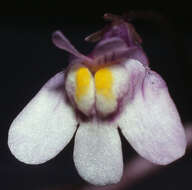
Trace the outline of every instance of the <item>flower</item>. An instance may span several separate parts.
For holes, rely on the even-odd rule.
[[[74,47],[59,30],[53,34],[53,41],[56,46],[67,51],[73,55],[71,62],[67,69],[57,74],[46,83],[38,93],[21,112],[12,123],[9,131],[8,142],[9,147],[13,155],[19,160],[28,164],[41,164],[55,157],[69,142],[75,133],[74,158],[74,162],[80,176],[90,183],[97,185],[103,185],[117,183],[121,178],[123,170],[123,164],[121,144],[118,127],[127,140],[136,151],[144,158],[156,164],[165,165],[174,161],[184,155],[186,146],[186,140],[182,124],[176,108],[169,94],[166,84],[160,75],[150,69],[148,60],[140,45],[141,39],[132,25],[121,18],[105,14],[105,18],[112,19],[112,23],[108,25],[102,30],[93,34],[86,38],[86,40],[93,41],[99,41],[90,55],[86,56],[77,51]]]

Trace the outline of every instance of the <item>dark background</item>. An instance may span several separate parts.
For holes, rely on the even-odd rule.
[[[71,7],[68,2],[52,3],[45,2],[41,3],[20,2],[16,1],[5,7],[4,12],[11,13],[18,16],[0,16],[0,63],[1,67],[0,72],[0,111],[1,115],[0,120],[0,189],[10,190],[11,189],[19,190],[26,189],[30,190],[37,189],[45,189],[64,186],[66,184],[82,185],[85,183],[78,175],[75,169],[72,158],[73,150],[73,140],[57,157],[42,165],[36,166],[26,165],[16,160],[11,154],[7,145],[7,134],[11,122],[32,97],[36,94],[43,84],[53,75],[64,68],[68,65],[68,53],[58,49],[51,43],[51,33],[59,28],[67,36],[77,49],[84,53],[90,52],[94,44],[89,44],[83,40],[87,35],[96,31],[103,27],[105,23],[102,18],[103,14],[107,12],[119,14],[133,10],[143,15],[132,21],[143,40],[143,47],[149,58],[151,64],[151,68],[159,73],[166,80],[171,94],[177,106],[183,122],[186,123],[191,121],[192,89],[192,58],[191,47],[192,41],[191,6],[182,2],[175,4],[159,3],[157,2],[150,6],[147,4],[140,5],[138,1],[126,6],[120,2],[105,4],[91,1],[80,6],[75,1]],[[156,189],[172,190],[183,189],[191,189],[192,163],[192,153],[189,152],[185,157],[175,163],[168,166],[159,173],[145,179],[131,188],[136,190],[145,189],[151,190]],[[126,162],[136,153],[123,138],[124,158]],[[21,15],[46,15],[46,16],[23,16]],[[48,16],[50,14],[59,16]],[[161,7],[155,7],[159,4]]]

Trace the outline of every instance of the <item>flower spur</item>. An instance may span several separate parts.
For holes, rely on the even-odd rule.
[[[67,51],[73,55],[70,64],[66,70],[57,74],[46,83],[38,93],[28,104],[15,119],[11,125],[8,137],[8,145],[13,155],[19,160],[28,164],[41,164],[55,157],[69,142],[75,133],[74,155],[73,153],[74,162],[80,176],[90,183],[97,185],[103,185],[117,183],[121,178],[123,170],[123,164],[121,144],[118,127],[127,140],[136,151],[144,158],[156,164],[165,165],[170,163],[178,159],[185,154],[186,141],[183,127],[176,108],[170,96],[165,82],[158,74],[150,69],[148,60],[140,45],[141,39],[132,25],[121,18],[111,15],[105,15],[105,18],[112,20],[111,24],[107,25],[104,29],[91,35],[86,39],[90,41],[99,41],[90,55],[86,56],[78,52],[60,31],[56,31],[53,35],[53,41],[56,46]]]

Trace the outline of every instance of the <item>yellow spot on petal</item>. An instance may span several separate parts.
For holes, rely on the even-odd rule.
[[[81,67],[81,69],[80,67],[76,73],[76,96],[77,100],[80,100],[81,97],[85,95],[86,95],[86,94],[88,90],[90,85],[91,75],[88,69],[84,67]]]
[[[110,70],[106,68],[103,68],[99,70],[95,73],[95,85],[96,91],[97,93],[102,95],[107,98],[114,98],[112,91],[113,79],[113,78],[112,74]]]

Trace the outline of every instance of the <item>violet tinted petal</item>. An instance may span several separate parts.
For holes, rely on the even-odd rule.
[[[57,155],[68,143],[71,139],[76,129],[77,124],[72,108],[65,102],[64,95],[64,75],[62,71],[56,75],[47,82],[38,93],[27,105],[15,119],[11,125],[9,130],[8,143],[10,149],[13,155],[19,160],[25,163],[30,164],[38,164],[43,163],[51,159]]]
[[[139,61],[144,65],[148,65],[149,63],[148,59],[143,50],[140,46],[127,46],[126,42],[121,38],[117,37],[110,37],[112,38],[107,38],[102,40],[97,44],[92,53],[92,57],[98,59],[96,60],[101,60],[101,62],[105,61],[110,62],[117,61],[117,62],[128,59],[129,58],[134,59]]]
[[[149,65],[149,61],[145,53],[141,47],[137,47],[137,48],[130,49],[128,56],[129,55],[128,57],[132,59],[134,59],[140,62],[145,66]]]
[[[131,24],[126,22],[121,19],[120,21],[116,21],[112,22],[111,27],[110,25],[107,29],[106,27],[106,32],[104,33],[103,38],[104,39],[115,37],[119,37],[120,38],[125,42],[126,42],[127,46],[131,47],[132,46],[136,46],[134,45],[140,46],[140,44],[142,41],[141,37],[139,35],[135,30],[134,26]]]
[[[127,96],[129,97],[128,101],[131,101],[134,97],[136,93],[138,93],[142,87],[143,83],[143,80],[146,74],[146,70],[143,64],[137,60],[133,59],[129,59],[124,62],[124,65],[127,71],[127,75],[129,76],[129,83],[127,85],[129,86],[129,90]],[[126,98],[125,99],[127,102]]]
[[[118,37],[122,39],[124,41],[125,41],[128,46],[135,45],[131,43],[132,39],[130,38],[133,36],[130,36],[129,31],[126,24],[124,23],[120,23],[122,24],[118,24],[117,26],[115,25],[110,27],[110,30],[109,30],[104,34],[103,39],[111,38],[114,37]]]
[[[143,83],[143,87],[138,91],[135,94],[133,101],[127,104],[125,109],[122,113],[119,120],[119,126],[121,129],[123,134],[137,152],[146,159],[153,162],[158,164],[165,165],[170,163],[180,158],[185,152],[186,144],[185,133],[176,108],[170,96],[167,88],[165,83],[161,77],[157,73],[150,71],[147,73]]]
[[[136,46],[130,47],[128,47],[124,41],[120,38],[116,37],[111,37],[113,38],[108,38],[99,42],[94,49],[91,55],[94,58],[99,62],[103,63],[106,62],[121,62],[129,58],[137,59],[139,56],[134,56],[136,51],[139,51],[139,54],[140,55],[142,56],[142,54]],[[137,60],[141,60],[145,63],[144,64],[146,63],[144,59],[139,59]]]
[[[52,40],[56,47],[57,46],[59,48],[64,50],[72,54],[77,57],[87,61],[90,62],[92,61],[92,59],[82,54],[76,50],[76,49],[70,42],[60,31],[55,31],[57,32],[54,32],[52,36]]]
[[[107,54],[111,52],[124,51],[128,49],[128,48],[125,42],[121,39],[117,37],[112,37],[114,38],[109,38],[101,41],[97,44],[93,51],[93,53],[94,57]]]

